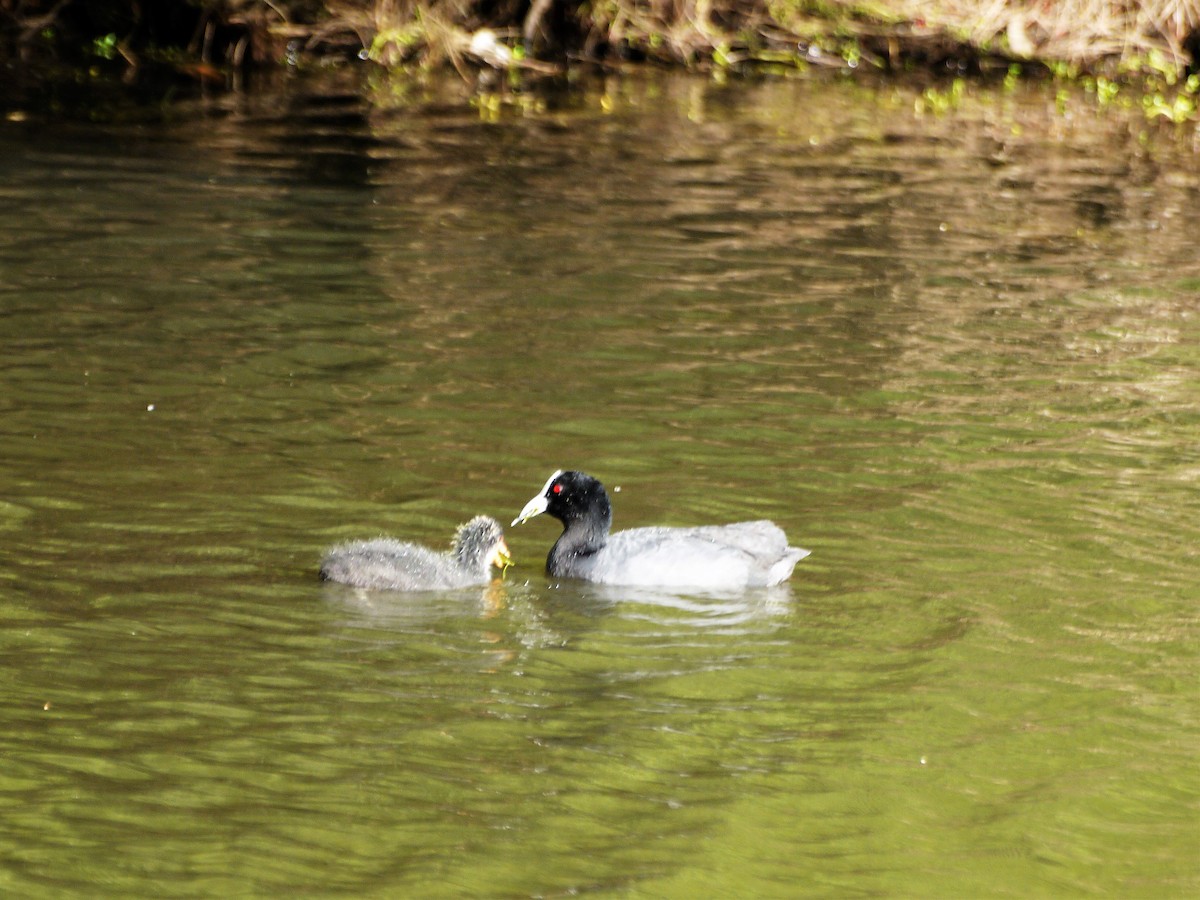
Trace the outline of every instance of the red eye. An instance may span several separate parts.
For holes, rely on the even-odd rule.
[[[559,483],[555,483],[551,488],[552,493],[556,494],[556,495],[561,493],[564,487]]]

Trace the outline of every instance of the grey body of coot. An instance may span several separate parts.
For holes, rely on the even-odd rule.
[[[319,573],[321,579],[366,589],[400,591],[444,590],[487,584],[491,579],[491,567],[504,569],[512,563],[500,524],[492,517],[478,516],[457,528],[450,552],[438,552],[416,544],[385,537],[347,542],[327,551],[320,565]]]

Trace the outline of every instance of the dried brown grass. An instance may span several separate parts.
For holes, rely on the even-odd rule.
[[[587,3],[570,0],[165,0],[164,4],[197,9],[207,36],[223,23],[248,36],[254,60],[279,58],[278,48],[297,44],[339,52],[363,50],[388,67],[416,59],[431,64],[448,60],[458,64],[471,34],[485,27],[514,38],[522,35],[530,52],[549,49],[588,59],[629,52],[681,62],[732,61],[750,56],[786,58],[815,45],[824,50],[855,52],[855,41],[868,59],[923,62],[951,56],[1064,63],[1085,70],[1181,72],[1200,63],[1200,0],[593,0]],[[58,22],[75,22],[77,32],[87,18],[73,15],[78,5],[64,0],[0,0],[0,48],[26,50]],[[124,7],[118,0],[97,0],[96,6]],[[73,37],[86,46],[92,37],[85,33]]]
[[[962,53],[1013,59],[1068,63],[1084,69],[1125,64],[1135,69],[1144,66],[1149,55],[1156,54],[1155,66],[1180,71],[1200,61],[1191,57],[1200,38],[1200,0],[754,0],[759,13],[747,13],[748,6],[735,0],[715,0],[711,9],[723,3],[727,11],[721,19],[755,24],[761,34],[777,41],[783,34],[803,39],[841,35],[889,46],[891,57],[935,43],[947,48],[958,46]],[[653,8],[655,0],[621,0],[622,4]]]
[[[1108,62],[1132,62],[1157,51],[1168,65],[1181,70],[1192,62],[1184,43],[1200,26],[1200,4],[1195,0],[1020,0],[993,0],[983,3],[943,0],[938,5],[944,8],[946,16],[966,29],[971,43],[979,47],[999,45],[1014,57],[1068,62],[1085,68]]]
[[[696,63],[721,55],[730,60],[764,52],[788,53],[813,43],[836,48],[857,42],[871,58],[894,62],[954,56],[1067,64],[1081,71],[1155,70],[1180,72],[1200,63],[1194,56],[1200,43],[1200,0],[620,0],[562,5],[562,0],[325,0],[326,28],[354,32],[376,60],[390,66],[418,57],[431,64],[448,59],[459,65],[464,40],[481,25],[527,39],[551,26],[549,10],[557,4],[560,26],[564,15],[574,33],[564,40],[573,56],[596,57],[621,49],[677,62]],[[287,0],[272,0],[272,7],[287,7]]]

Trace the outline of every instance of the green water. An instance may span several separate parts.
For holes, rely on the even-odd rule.
[[[1200,891],[1200,685],[1197,659],[1200,481],[1200,167],[1187,135],[1077,103],[1063,116],[1041,90],[976,96],[945,117],[918,114],[913,91],[808,81],[719,86],[689,79],[635,77],[507,111],[494,123],[443,97],[421,104],[328,81],[191,104],[166,124],[90,127],[8,122],[0,131],[0,530],[0,888],[8,895],[541,897],[579,893],[644,897],[1185,897]],[[508,532],[518,565],[489,589],[410,598],[353,592],[315,580],[320,551],[337,540],[388,533],[442,546],[457,523],[483,511],[507,522],[558,467],[589,470],[612,487],[617,527],[772,518],[812,553],[784,589],[720,598],[625,592],[549,580],[541,569],[557,525],[544,517]]]

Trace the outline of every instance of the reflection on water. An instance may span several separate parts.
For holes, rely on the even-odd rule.
[[[262,95],[215,99],[168,124],[99,130],[10,123],[0,134],[0,327],[7,338],[0,364],[0,633],[6,664],[0,842],[15,892],[286,893],[304,889],[360,895],[521,896],[592,890],[662,896],[1188,894],[1197,891],[1195,593],[1200,514],[1196,365],[1200,181],[1191,147],[1116,110],[1061,115],[1039,87],[971,100],[949,117],[919,117],[906,90],[807,80],[721,86],[673,77],[601,82],[546,101],[548,112],[486,124],[454,102],[396,100],[379,84],[367,99],[335,78]],[[486,589],[423,595],[373,594],[319,583],[314,570],[324,546],[373,532],[440,546],[452,525],[480,512],[508,520],[550,470],[583,467],[616,486],[614,528],[771,518],[812,553],[782,589],[719,597],[560,583],[542,573],[553,522],[509,534],[517,566]]]
[[[505,605],[508,592],[502,583],[496,581],[482,588],[468,588],[456,590],[403,592],[366,590],[333,583],[325,583],[322,588],[328,602],[357,612],[363,616],[395,627],[414,626],[453,616],[470,615],[484,619],[495,618]]]

